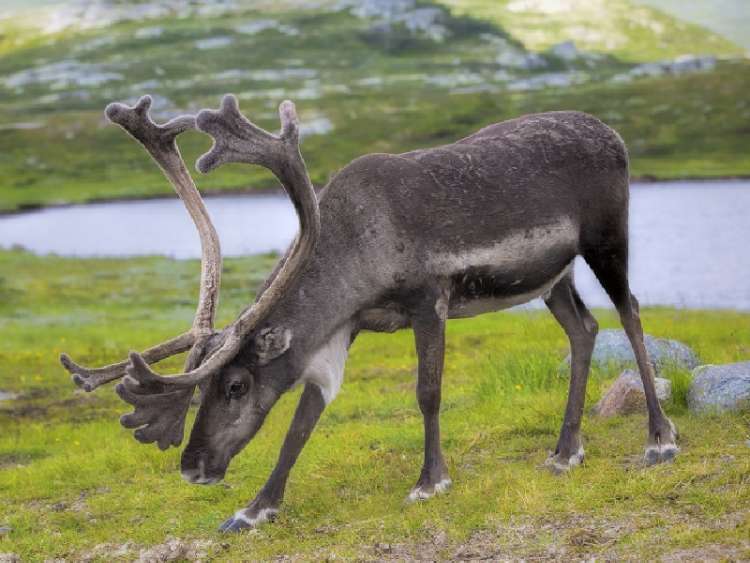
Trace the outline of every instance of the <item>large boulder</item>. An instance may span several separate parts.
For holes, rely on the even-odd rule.
[[[750,409],[750,361],[738,363],[722,365],[703,365],[693,371],[693,377],[688,394],[688,408],[694,412],[718,412]]]
[[[626,415],[647,412],[644,388],[639,374],[631,370],[624,370],[594,407],[593,412],[602,417],[609,417],[617,415]],[[671,382],[666,379],[656,377],[655,382],[657,397],[661,402],[671,399]]]
[[[596,339],[595,347],[592,356],[592,364],[601,367],[613,366],[618,369],[631,368],[637,368],[635,357],[629,340],[623,330],[608,329],[600,331]],[[657,373],[666,367],[670,366],[688,370],[694,369],[699,363],[697,356],[686,344],[673,340],[656,338],[646,334],[644,339],[649,357],[655,366]],[[570,365],[570,355],[565,360],[566,365]]]

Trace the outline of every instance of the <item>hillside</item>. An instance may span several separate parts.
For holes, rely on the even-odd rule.
[[[179,0],[168,3],[90,1],[11,12],[0,24],[0,210],[54,203],[169,194],[170,188],[130,139],[103,121],[102,108],[111,100],[133,101],[144,92],[154,95],[155,117],[161,119],[215,105],[227,90],[238,94],[245,112],[264,127],[276,129],[275,107],[284,97],[296,101],[303,121],[303,149],[314,182],[321,185],[336,170],[358,155],[373,151],[395,152],[451,141],[483,125],[523,113],[553,109],[576,109],[593,112],[621,131],[632,152],[634,174],[661,178],[750,174],[749,146],[750,106],[743,96],[750,80],[750,64],[737,56],[742,50],[716,34],[625,0],[586,2],[582,0],[441,0],[434,2],[407,0],[346,0],[310,2],[222,2],[205,5]],[[198,181],[205,190],[228,190],[274,186],[269,174],[246,167],[227,167]],[[180,139],[188,162],[210,146],[208,138],[193,132]],[[687,52],[701,56],[660,65]]]
[[[745,0],[694,0],[687,2],[680,0],[637,0],[637,2],[657,9],[669,14],[674,17],[700,25],[724,36],[746,49],[750,49],[750,4]]]

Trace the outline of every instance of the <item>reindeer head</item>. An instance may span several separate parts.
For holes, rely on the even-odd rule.
[[[320,230],[318,202],[299,151],[299,129],[294,105],[286,100],[279,108],[282,128],[279,136],[269,133],[251,123],[239,111],[235,97],[227,95],[218,111],[203,110],[195,117],[179,117],[163,125],[156,125],[148,115],[151,99],[143,96],[134,107],[111,103],[105,111],[107,117],[122,127],[146,149],[161,168],[183,201],[199,232],[202,249],[202,264],[199,303],[192,328],[187,332],[140,353],[131,352],[128,360],[97,369],[82,368],[63,353],[61,363],[72,375],[75,383],[87,391],[124,376],[115,389],[122,399],[134,406],[134,412],[123,416],[120,422],[127,428],[135,428],[135,438],[144,443],[156,442],[162,450],[182,442],[186,416],[195,388],[201,388],[201,404],[189,443],[182,456],[182,471],[186,479],[198,483],[214,482],[223,477],[229,462],[255,434],[283,390],[279,382],[285,379],[273,375],[289,368],[280,359],[289,348],[292,336],[288,328],[264,326],[265,320],[312,255]],[[194,127],[211,135],[215,141],[212,149],[198,161],[197,167],[203,174],[227,162],[258,164],[271,170],[281,182],[293,202],[300,221],[300,231],[270,283],[251,306],[222,331],[215,331],[213,325],[220,284],[221,256],[218,237],[198,191],[185,167],[175,141],[177,134]],[[159,376],[148,365],[190,349],[184,373],[169,377]]]
[[[188,443],[182,454],[181,469],[183,477],[190,482],[198,484],[211,484],[222,479],[231,460],[253,437],[263,423],[268,412],[285,390],[286,375],[293,369],[285,355],[291,344],[291,331],[284,329],[263,329],[256,334],[237,358],[201,385],[201,403]]]

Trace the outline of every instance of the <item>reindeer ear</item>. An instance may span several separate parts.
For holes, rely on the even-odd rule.
[[[289,349],[292,336],[291,330],[283,327],[276,327],[274,328],[265,328],[261,330],[255,338],[255,352],[257,356],[259,365],[265,365],[283,354]]]

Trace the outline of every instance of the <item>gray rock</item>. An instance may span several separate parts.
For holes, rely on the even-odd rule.
[[[423,35],[435,41],[442,41],[449,35],[449,31],[443,24],[445,17],[444,10],[436,7],[418,6],[416,0],[343,0],[336,5],[335,10],[349,10],[352,15],[361,18],[373,18],[379,24],[371,29],[389,30],[391,24],[402,24],[412,35]]]
[[[248,35],[253,35],[268,30],[274,30],[283,34],[292,36],[299,35],[300,31],[296,28],[288,25],[282,24],[276,20],[272,19],[256,19],[238,25],[234,28],[236,32]]]
[[[619,368],[637,368],[636,360],[629,341],[623,330],[607,329],[599,332],[592,357],[592,365],[603,367],[613,365]],[[698,366],[699,362],[696,355],[686,344],[673,340],[656,338],[646,334],[644,340],[650,360],[654,363],[657,373],[666,367],[671,366],[683,369],[691,370]],[[570,355],[564,360],[568,366],[570,362]]]
[[[333,123],[325,116],[319,116],[309,120],[299,125],[299,133],[301,138],[303,139],[310,136],[317,135],[324,135],[333,131],[334,127]]]
[[[566,88],[574,84],[579,84],[584,82],[588,79],[585,74],[576,72],[547,72],[528,78],[514,80],[507,84],[507,88],[513,91],[528,90],[532,90],[551,87],[552,88]]]
[[[234,39],[229,36],[215,36],[217,37],[212,37],[198,40],[194,42],[195,47],[200,50],[205,50],[218,49],[230,46],[234,43]]]
[[[603,417],[607,417],[647,412],[644,388],[639,374],[631,370],[625,370],[613,383],[594,408],[594,413]],[[661,402],[671,400],[672,392],[671,380],[656,377],[655,382],[657,397]]]
[[[503,67],[525,70],[538,70],[547,67],[547,61],[543,56],[536,53],[526,53],[516,49],[502,49],[495,58],[496,63]]]
[[[567,61],[573,61],[581,57],[581,54],[573,41],[566,41],[553,45],[549,50],[550,54],[560,59]]]
[[[0,537],[6,536],[12,532],[12,528],[10,526],[6,525],[1,525],[0,523]]]
[[[111,81],[120,81],[124,79],[124,75],[113,71],[111,66],[100,64],[84,63],[74,59],[68,59],[57,62],[28,68],[9,75],[4,79],[5,87],[9,89],[22,89],[26,87],[41,84],[50,85],[50,87],[57,90],[75,87],[91,88],[100,86]]]
[[[164,28],[157,26],[150,27],[141,27],[135,31],[134,36],[137,39],[152,39],[160,37],[164,32]]]
[[[0,401],[4,401],[13,400],[13,399],[17,398],[17,394],[10,392],[0,390]]]
[[[715,68],[717,61],[716,57],[711,55],[696,56],[694,55],[683,55],[671,61],[650,62],[637,65],[632,68],[628,71],[614,76],[612,80],[616,82],[625,82],[635,78],[660,76],[669,74],[678,75],[695,72],[709,71]]]
[[[750,409],[750,361],[738,363],[721,365],[707,365],[699,367],[693,371],[693,377],[688,394],[688,408],[694,412],[718,412]]]
[[[0,563],[21,563],[21,558],[17,554],[11,553],[0,553]]]

